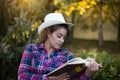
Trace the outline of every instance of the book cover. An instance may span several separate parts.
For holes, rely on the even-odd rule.
[[[75,58],[67,62],[61,66],[54,70],[48,74],[46,75],[49,76],[56,76],[61,74],[66,73],[69,75],[71,80],[75,80],[76,78],[80,77],[81,74],[85,71],[87,67],[87,63],[86,60],[85,60],[81,58]]]

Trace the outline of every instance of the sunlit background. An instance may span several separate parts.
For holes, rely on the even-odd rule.
[[[17,80],[17,71],[23,51],[26,45],[30,43],[34,43],[37,37],[38,37],[37,30],[40,24],[43,22],[45,15],[51,12],[62,13],[64,16],[67,22],[71,22],[75,25],[71,28],[71,45],[67,47],[66,47],[66,43],[64,46],[67,48],[70,48],[76,56],[79,56],[84,58],[88,57],[92,57],[103,63],[105,67],[99,72],[94,76],[93,80],[119,80],[120,78],[120,67],[119,63],[120,59],[119,60],[120,48],[120,0],[0,0],[0,70],[1,68],[0,75],[0,79],[3,80]]]

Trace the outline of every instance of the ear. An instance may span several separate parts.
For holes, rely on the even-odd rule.
[[[51,34],[48,30],[47,35],[48,39],[51,35]]]
[[[50,36],[50,34],[47,34],[48,39]]]

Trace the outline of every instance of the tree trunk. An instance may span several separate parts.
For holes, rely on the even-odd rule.
[[[118,25],[118,37],[117,41],[120,46],[120,13],[119,11],[119,15],[118,22],[119,20]]]
[[[99,19],[98,31],[98,35],[99,45],[102,46],[103,46],[103,24],[102,11],[102,5],[103,1],[101,0],[100,0],[99,11],[99,17],[100,21]]]
[[[8,15],[7,10],[5,5],[5,1],[0,1],[0,41],[1,39],[1,38],[5,36],[7,33],[8,19]]]

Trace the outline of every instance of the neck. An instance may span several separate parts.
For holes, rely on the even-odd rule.
[[[54,51],[54,47],[53,49],[52,47],[49,43],[49,41],[45,41],[44,46],[45,44],[45,46],[46,51],[47,49],[48,55],[52,52]]]

